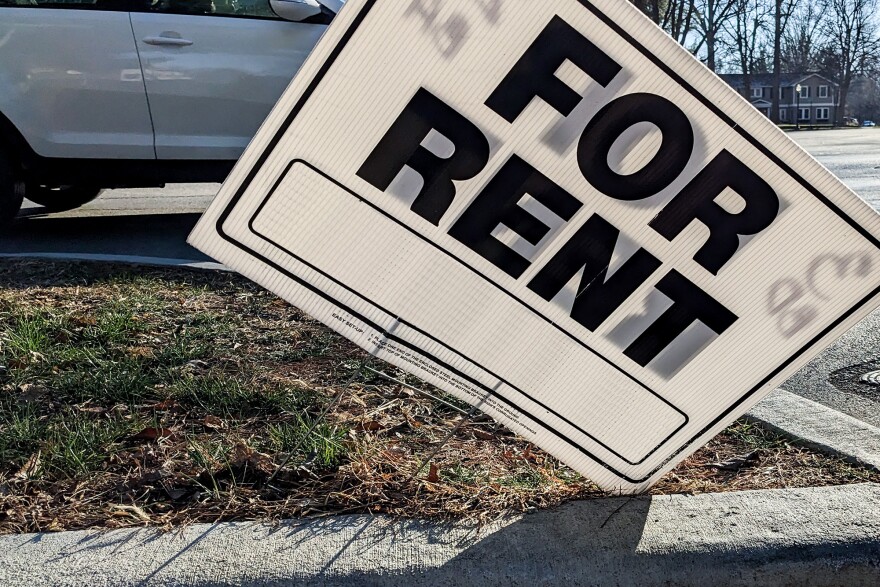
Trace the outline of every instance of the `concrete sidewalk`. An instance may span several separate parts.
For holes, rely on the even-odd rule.
[[[800,444],[844,459],[851,462],[870,467],[880,471],[880,429],[872,425],[819,403],[778,388],[746,413],[746,418],[759,423],[765,427],[796,440]]]
[[[288,523],[275,527],[255,523],[199,525],[164,535],[150,529],[8,536],[0,538],[0,583],[7,586],[260,585],[525,585],[825,585],[880,585],[880,484],[863,484],[839,487],[644,498],[615,498],[571,503],[557,509],[511,519],[477,530],[365,516],[346,516]]]

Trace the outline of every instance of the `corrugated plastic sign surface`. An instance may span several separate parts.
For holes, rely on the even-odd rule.
[[[464,0],[456,1],[350,0],[273,111],[190,238],[195,246],[311,314],[373,354],[471,403],[549,451],[608,490],[642,491],[879,304],[880,226],[879,216],[754,109],[630,5],[620,0]]]

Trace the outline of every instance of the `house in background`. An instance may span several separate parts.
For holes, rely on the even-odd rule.
[[[746,95],[743,74],[721,74],[720,77],[745,97],[760,111],[769,117],[772,104],[772,91],[779,91],[779,121],[781,125],[792,125],[797,124],[811,126],[833,125],[836,119],[839,105],[839,86],[832,81],[816,73],[781,74],[779,89],[773,88],[773,74],[752,74],[751,79],[751,93]]]

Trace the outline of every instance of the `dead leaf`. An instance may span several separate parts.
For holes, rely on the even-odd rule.
[[[275,466],[272,457],[266,454],[256,451],[243,442],[238,442],[233,449],[232,454],[232,468],[238,468],[249,467],[264,474],[270,474],[274,472]]]
[[[111,515],[115,517],[135,517],[145,522],[149,522],[150,518],[140,507],[116,504],[110,507],[113,509]]]
[[[218,417],[213,415],[207,415],[204,420],[204,427],[215,430],[222,429],[224,428],[224,424],[222,420]]]
[[[177,402],[171,399],[167,399],[154,405],[153,404],[152,408],[156,410],[167,410],[172,409],[177,407]]]
[[[72,316],[71,318],[72,322],[81,327],[86,326],[94,326],[98,323],[95,317],[90,315],[80,315],[78,316]]]
[[[482,440],[491,440],[495,438],[493,434],[479,429],[475,429],[472,431],[474,436],[475,437]]]
[[[41,461],[41,451],[38,451],[32,455],[25,464],[15,475],[16,478],[28,480],[34,477],[39,469]]]
[[[383,427],[379,422],[374,420],[363,422],[358,423],[355,427],[356,429],[364,431],[374,431],[382,429]]]
[[[108,411],[104,407],[85,404],[81,405],[77,405],[76,408],[78,411],[87,413],[102,414]]]
[[[407,454],[407,450],[399,446],[392,446],[382,452],[382,455],[389,460],[393,462],[398,462],[403,459]]]
[[[432,463],[430,466],[429,472],[426,480],[432,483],[436,483],[439,482],[439,471],[436,465]]]
[[[162,438],[172,438],[176,435],[171,429],[165,428],[147,427],[131,437],[131,440],[136,440],[155,441]]]
[[[153,349],[149,347],[141,346],[135,346],[133,347],[128,347],[127,351],[130,356],[138,358],[155,358],[155,353]]]

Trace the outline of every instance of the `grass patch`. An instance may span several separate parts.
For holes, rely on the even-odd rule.
[[[4,463],[7,470],[18,470],[38,449],[40,445],[47,437],[47,423],[41,418],[38,410],[33,406],[26,404],[21,404],[8,396],[0,400],[0,463]]]
[[[293,411],[302,405],[305,397],[314,397],[306,391],[301,391],[293,387],[274,386],[263,389],[258,382],[248,381],[220,373],[210,373],[206,375],[185,374],[175,380],[170,389],[170,397],[186,407],[199,410],[205,414],[239,419],[254,416],[277,414]]]
[[[157,377],[141,359],[124,357],[114,360],[106,359],[99,354],[88,350],[80,354],[70,353],[65,364],[66,368],[52,380],[53,389],[66,401],[77,403],[95,401],[112,406],[119,403],[134,406],[157,397],[153,387]]]
[[[357,374],[345,397],[322,421],[317,419],[360,363],[386,370],[405,383],[422,387],[417,379],[375,361],[343,339],[243,278],[228,274],[90,264],[0,260],[0,533],[152,524],[163,527],[192,522],[276,518],[335,512],[383,512],[395,515],[479,520],[603,495],[595,486],[555,459],[481,415],[467,424],[415,475],[416,470],[440,443],[468,405],[432,389],[442,401],[431,400],[365,370]],[[740,421],[667,475],[652,491],[658,493],[713,491],[880,481],[878,473],[812,452],[751,424]]]
[[[63,319],[48,312],[28,312],[17,305],[2,314],[2,319],[5,327],[0,338],[3,343],[3,356],[7,361],[27,364],[41,359],[41,355],[48,353],[57,341],[62,337],[63,329]]]
[[[266,446],[269,451],[276,453],[290,453],[296,451],[302,461],[314,463],[323,468],[335,467],[343,463],[346,456],[345,442],[347,430],[341,427],[332,425],[326,422],[316,422],[298,416],[294,421],[284,421],[269,425],[267,432],[267,438]]]
[[[53,478],[83,479],[98,471],[118,447],[119,443],[132,428],[125,420],[114,418],[106,418],[102,419],[72,415],[63,415],[48,425],[48,436],[43,445],[42,463],[36,472],[44,477]]]

